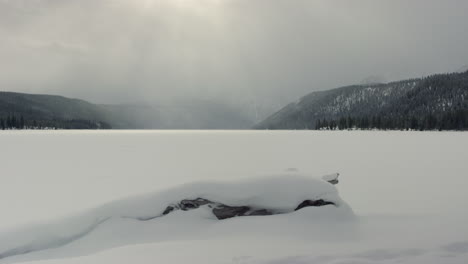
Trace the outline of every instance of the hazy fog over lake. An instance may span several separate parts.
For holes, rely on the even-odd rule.
[[[347,1],[267,0],[137,0],[133,1],[113,0],[0,0],[0,90],[36,93],[48,93],[80,98],[99,103],[170,102],[175,99],[214,100],[239,107],[246,104],[255,104],[264,109],[278,109],[308,92],[368,81],[388,81],[421,76],[435,73],[456,71],[468,64],[468,36],[466,32],[468,25],[468,2],[463,0],[376,1],[372,0]]]

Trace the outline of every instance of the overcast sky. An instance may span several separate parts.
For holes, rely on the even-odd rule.
[[[257,101],[281,105],[313,91],[362,82],[366,78],[388,81],[457,70],[468,64],[468,1],[464,0],[333,0],[86,0],[0,0],[0,90],[39,93],[52,93],[106,103],[169,100],[173,98],[222,99],[226,101]]]

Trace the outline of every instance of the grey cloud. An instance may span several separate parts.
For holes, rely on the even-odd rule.
[[[416,0],[412,1],[394,0],[323,1],[287,0],[142,0],[131,1],[115,0],[27,0],[0,0],[0,86],[4,90],[54,93],[102,102],[164,101],[182,97],[218,100],[228,103],[242,105],[254,103],[272,110],[313,90],[327,89],[375,78],[388,81],[419,76],[439,72],[455,71],[468,63],[468,37],[466,33],[468,2],[461,0]]]

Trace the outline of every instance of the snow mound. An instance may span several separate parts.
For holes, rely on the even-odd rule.
[[[122,245],[159,240],[163,239],[163,234],[155,231],[163,225],[165,230],[169,231],[168,239],[176,237],[178,232],[185,232],[179,227],[184,226],[196,229],[202,226],[207,227],[210,223],[237,220],[243,218],[255,218],[254,216],[218,221],[214,215],[209,213],[205,205],[188,212],[179,210],[166,215],[167,208],[184,200],[204,199],[228,207],[243,206],[287,214],[282,216],[296,215],[309,221],[314,220],[311,216],[315,215],[319,218],[330,220],[350,219],[354,216],[351,208],[339,197],[337,189],[327,181],[296,173],[284,173],[284,174],[236,182],[202,182],[186,184],[160,192],[112,202],[67,219],[51,223],[12,232],[8,234],[0,234],[0,263],[27,254],[48,251],[61,248],[97,236],[96,230],[107,230],[106,239],[94,238],[101,241],[95,248],[87,249],[86,253]],[[133,230],[144,230],[145,239],[138,238],[137,231],[132,234]],[[127,241],[119,235],[112,234],[124,231]],[[45,258],[56,257],[56,253],[44,254]],[[321,201],[317,207],[306,208],[314,205],[316,201]],[[300,209],[309,213],[294,212]],[[248,225],[250,221],[245,221],[244,225]],[[154,232],[149,232],[152,227]],[[153,234],[154,239],[150,238]]]
[[[332,184],[334,184],[334,185],[339,183],[339,182],[338,178],[340,174],[338,173],[333,173],[335,174],[331,174],[323,176],[322,179]]]

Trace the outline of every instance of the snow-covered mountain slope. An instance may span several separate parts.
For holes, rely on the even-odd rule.
[[[353,220],[352,210],[338,195],[336,188],[325,180],[302,176],[296,173],[287,173],[266,178],[233,183],[210,182],[188,184],[157,193],[110,203],[80,215],[52,223],[6,234],[0,235],[0,260],[12,261],[16,258],[21,259],[27,259],[31,256],[48,256],[47,252],[40,252],[64,247],[75,248],[69,256],[75,256],[97,252],[104,249],[136,243],[165,240],[165,234],[174,237],[193,233],[192,229],[203,229],[215,223],[218,219],[211,213],[221,209],[207,205],[196,207],[188,207],[178,211],[172,210],[174,205],[183,200],[204,199],[226,207],[242,206],[254,212],[260,212],[267,211],[271,214],[291,214],[301,210],[306,210],[311,212],[301,214],[307,221],[322,220],[332,221]],[[94,247],[81,241],[109,241],[109,243],[102,242]],[[261,217],[252,215],[248,217],[256,218]],[[318,204],[310,201],[320,201]],[[255,219],[259,222],[265,219]],[[262,217],[275,217],[270,215]]]
[[[384,84],[354,85],[326,91],[313,92],[297,101],[288,105],[256,126],[259,129],[316,129],[318,121],[326,120],[338,123],[341,118],[353,117],[356,122],[364,118],[368,121],[360,127],[369,128],[379,127],[386,128],[419,128],[432,129],[436,128],[445,129],[462,129],[468,127],[468,72],[437,75],[419,79],[414,79]],[[452,124],[457,114],[464,115],[463,124]],[[435,121],[434,127],[425,123],[428,116],[434,117]],[[379,118],[379,124],[368,124],[374,118]],[[415,127],[411,127],[411,122],[415,123]]]

